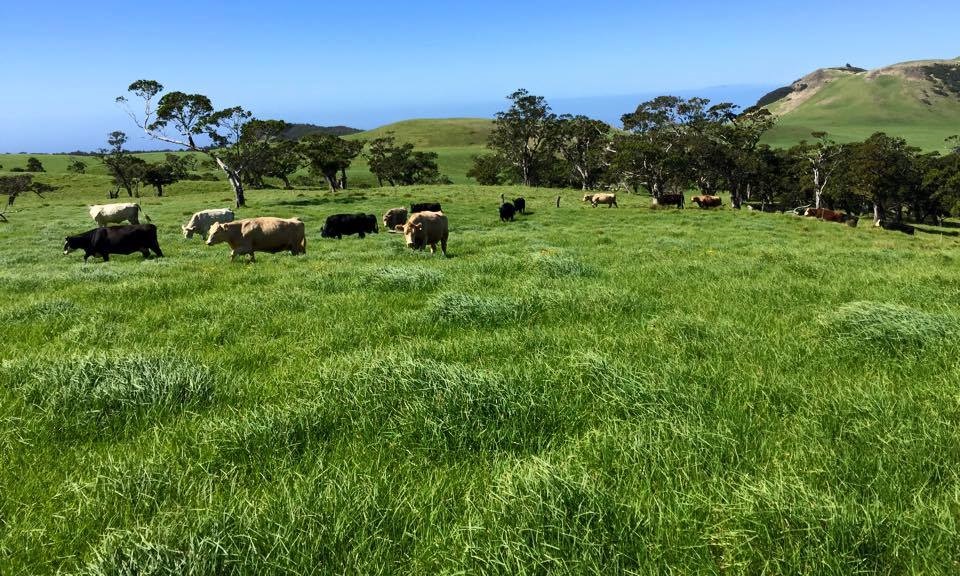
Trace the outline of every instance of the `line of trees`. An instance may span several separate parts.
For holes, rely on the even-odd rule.
[[[948,214],[960,214],[960,138],[950,138],[948,154],[924,153],[898,138],[879,133],[864,141],[842,145],[832,141],[827,133],[818,132],[791,149],[776,149],[761,143],[763,135],[775,125],[775,119],[765,107],[742,109],[730,103],[711,104],[708,99],[662,96],[640,104],[635,110],[622,116],[623,130],[616,130],[600,121],[581,116],[555,115],[544,98],[520,89],[509,96],[510,108],[497,114],[488,143],[491,153],[477,157],[468,175],[482,184],[493,185],[508,183],[528,186],[624,189],[657,197],[695,189],[706,194],[729,192],[733,208],[741,208],[745,202],[799,206],[803,205],[839,207],[853,213],[872,212],[876,223],[888,217],[938,221]]]
[[[164,91],[163,85],[153,80],[139,80],[128,86],[128,92],[142,103],[142,113],[135,112],[127,96],[117,97],[117,102],[124,106],[132,120],[150,138],[204,154],[225,174],[234,192],[236,207],[245,206],[245,187],[261,188],[266,177],[277,178],[291,189],[290,176],[305,166],[315,177],[323,178],[332,192],[347,188],[347,170],[364,149],[366,142],[346,139],[330,133],[309,134],[294,142],[283,136],[289,125],[281,120],[260,120],[239,106],[217,110],[206,95]],[[397,185],[450,182],[439,173],[436,153],[414,151],[412,145],[396,143],[392,135],[370,141],[370,150],[366,155],[372,171],[379,181]],[[121,149],[126,139],[122,132],[114,132],[109,142],[111,148],[100,154],[119,189],[124,188],[132,197],[134,184],[142,181],[156,188],[159,196],[163,187],[186,177],[186,173],[168,153],[165,163],[149,165]],[[199,137],[206,137],[210,144],[198,144]],[[117,142],[118,135],[123,135],[122,141]]]

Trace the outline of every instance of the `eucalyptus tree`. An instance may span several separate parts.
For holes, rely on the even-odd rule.
[[[508,163],[515,168],[523,185],[528,186],[536,185],[538,181],[538,168],[552,161],[556,134],[557,118],[543,97],[533,95],[524,89],[519,89],[507,97],[513,103],[508,110],[499,112],[495,115],[494,126],[488,140],[488,146]]]
[[[360,153],[364,145],[363,141],[349,141],[334,135],[317,133],[308,135],[301,139],[298,145],[299,152],[305,163],[315,175],[323,176],[332,192],[346,188],[346,170]],[[338,180],[338,174],[343,175]]]
[[[116,99],[125,109],[136,125],[144,131],[147,136],[156,140],[207,154],[225,174],[234,192],[237,207],[246,206],[242,176],[243,166],[241,157],[228,155],[225,151],[238,144],[244,126],[253,118],[251,113],[239,107],[216,110],[208,97],[201,94],[189,94],[177,91],[164,93],[164,86],[155,80],[137,80],[128,87],[128,91],[143,102],[142,114],[133,110],[127,97],[121,96]],[[197,145],[195,138],[205,134],[212,141],[212,146]],[[227,163],[227,156],[232,160],[240,159],[241,164]]]
[[[611,127],[604,122],[581,115],[561,115],[558,121],[557,153],[568,165],[573,175],[580,184],[582,190],[592,189],[598,181],[607,163],[607,149],[610,144]]]

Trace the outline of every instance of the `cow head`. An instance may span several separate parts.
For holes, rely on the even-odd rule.
[[[73,237],[66,237],[64,245],[63,250],[64,255],[68,255],[79,248],[77,244],[77,238]]]
[[[228,237],[227,228],[217,221],[209,230],[208,237],[206,241],[206,245],[210,246],[227,241]]]
[[[406,245],[410,248],[415,249],[423,249],[425,246],[425,236],[423,232],[423,224],[419,222],[408,222],[403,228]]]
[[[582,199],[583,202],[591,202],[593,199],[593,195],[589,194],[585,195],[584,195]]]
[[[192,238],[193,235],[196,230],[196,229],[191,227],[185,226],[181,226],[184,237],[188,239]]]

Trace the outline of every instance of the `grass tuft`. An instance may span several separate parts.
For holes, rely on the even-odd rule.
[[[842,305],[834,312],[822,320],[840,339],[857,344],[866,344],[878,346],[889,352],[903,352],[909,349],[922,348],[942,341],[946,338],[960,333],[960,324],[955,317],[943,314],[928,313],[905,306],[887,303],[864,301],[858,301]]]
[[[21,366],[13,375],[14,385],[20,389],[24,398],[59,435],[98,436],[106,432],[146,423],[154,418],[206,405],[212,402],[217,385],[214,372],[208,367],[181,355],[169,353],[162,356],[139,356],[119,357],[100,355],[52,360],[38,360]]]

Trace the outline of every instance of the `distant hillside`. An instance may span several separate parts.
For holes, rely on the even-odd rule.
[[[320,126],[304,123],[289,124],[287,129],[283,133],[283,137],[292,140],[297,140],[309,134],[330,134],[338,136],[345,136],[362,132],[362,130],[345,126]]]
[[[906,62],[870,71],[850,66],[817,70],[790,85],[767,94],[757,103],[768,108],[778,117],[778,124],[767,136],[768,143],[786,146],[808,137],[812,131],[825,131],[838,141],[861,140],[878,131],[906,138],[912,144],[928,150],[943,150],[945,137],[960,133],[960,59]]]
[[[351,139],[370,139],[385,136],[390,132],[402,143],[412,143],[418,148],[430,149],[437,148],[484,146],[493,127],[492,120],[480,118],[450,118],[448,119],[418,119],[399,122],[350,136]]]

